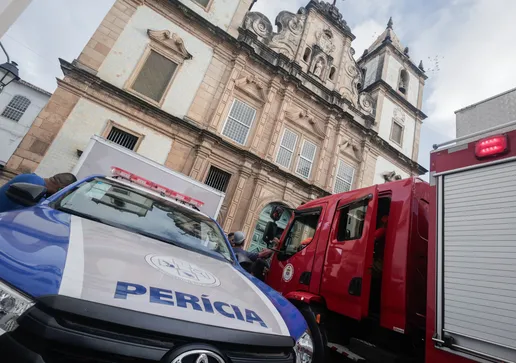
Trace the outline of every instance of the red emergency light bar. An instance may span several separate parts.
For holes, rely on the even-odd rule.
[[[499,155],[507,151],[508,149],[508,143],[506,135],[498,135],[482,139],[475,144],[475,154],[478,158],[482,158],[487,157]]]
[[[205,203],[186,195],[177,192],[171,189],[158,184],[132,173],[117,167],[112,167],[112,174],[121,178],[129,180],[134,183],[157,192],[171,198],[191,205],[197,208],[201,208]]]

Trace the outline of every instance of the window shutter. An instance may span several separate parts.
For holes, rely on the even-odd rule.
[[[5,117],[16,122],[20,121],[21,118],[31,103],[29,99],[25,97],[20,95],[15,95],[11,100],[4,110],[1,116]]]
[[[155,51],[151,51],[134,82],[131,89],[157,102],[160,102],[177,68],[177,64],[165,57]]]
[[[297,134],[288,129],[284,129],[283,135],[277,155],[276,162],[280,165],[286,168],[289,168],[291,163],[292,158],[297,142],[297,138],[298,138]]]
[[[346,164],[343,160],[339,160],[339,162],[334,189],[335,194],[339,193],[346,192],[352,189],[353,181],[354,180],[355,168]]]
[[[305,178],[309,178],[313,164],[313,161],[315,157],[317,146],[307,140],[304,140],[300,155],[296,172]]]
[[[245,145],[252,125],[256,116],[256,110],[245,103],[236,99],[235,98],[222,133],[229,138],[240,144]]]

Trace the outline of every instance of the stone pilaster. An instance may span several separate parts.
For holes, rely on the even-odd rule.
[[[248,180],[252,174],[251,164],[246,162],[240,169],[239,173],[239,177],[237,183],[232,199],[229,206],[227,215],[225,219],[224,226],[224,231],[230,231],[234,222],[235,216],[239,211],[243,211],[242,208],[238,209],[240,204],[245,186]]]
[[[274,100],[282,84],[275,78],[271,83],[267,96],[267,99],[262,112],[260,119],[257,124],[256,132],[255,132],[251,148],[251,151],[258,154],[259,145],[267,120],[269,116],[271,107]]]
[[[326,180],[323,179],[322,173],[325,160],[328,153],[328,146],[330,137],[333,133],[334,128],[336,123],[335,115],[330,114],[327,119],[325,127],[325,136],[319,157],[317,169],[315,177],[315,182],[323,188],[325,187]]]
[[[256,210],[258,205],[259,199],[262,194],[263,189],[265,185],[269,179],[265,171],[261,170],[255,177],[255,184],[249,206],[246,211],[247,215],[245,221],[242,231],[247,235],[249,235],[252,229],[252,223],[256,218],[256,214],[262,212]]]
[[[127,24],[136,11],[139,6],[143,5],[144,0],[116,0],[114,4],[97,29],[77,59],[79,67],[84,68],[95,73],[99,70],[102,64]]]
[[[224,117],[224,111],[227,107],[228,103],[232,101],[232,95],[234,91],[235,86],[235,82],[238,78],[240,74],[245,67],[247,58],[244,54],[241,54],[236,57],[230,77],[219,101],[216,110],[208,127],[210,131],[217,133],[222,122]]]
[[[329,191],[333,191],[333,186],[335,178],[337,166],[340,154],[340,148],[343,141],[343,130],[348,123],[345,121],[339,121],[335,130],[336,135],[335,142],[332,148],[332,155],[330,161],[330,166],[328,176],[326,182],[326,187],[325,189]]]
[[[423,122],[417,119],[416,118],[413,145],[412,160],[413,160],[417,162],[419,153],[420,138],[422,123]]]
[[[274,152],[279,139],[281,135],[281,133],[284,123],[285,113],[292,101],[294,95],[291,84],[285,90],[283,96],[275,125],[274,126],[274,130],[269,141],[267,148],[267,153],[266,158],[268,161],[275,162],[274,157]]]
[[[213,145],[206,141],[202,141],[200,145],[197,146],[195,160],[194,160],[192,168],[190,172],[190,177],[191,177],[197,180],[200,180],[204,174],[205,167],[209,158],[211,154]]]
[[[365,187],[373,185],[375,174],[376,166],[376,162],[378,157],[380,153],[373,144],[366,140],[363,150],[363,154],[364,156],[361,165],[359,173],[360,174],[355,187],[360,188]]]

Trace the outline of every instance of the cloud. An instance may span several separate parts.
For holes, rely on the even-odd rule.
[[[106,14],[116,0],[91,0],[87,2],[63,0],[34,0],[11,27],[1,40],[8,51],[11,58],[19,64],[20,74],[23,79],[51,92],[56,88],[55,78],[63,76],[58,61],[58,57],[71,61],[78,56]]]

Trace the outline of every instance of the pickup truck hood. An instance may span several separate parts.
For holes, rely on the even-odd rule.
[[[229,263],[127,231],[43,207],[35,207],[23,211],[0,214],[0,278],[36,298],[47,295],[57,294],[141,312],[210,325],[227,327],[232,329],[291,336],[284,320],[270,299],[251,281]]]

